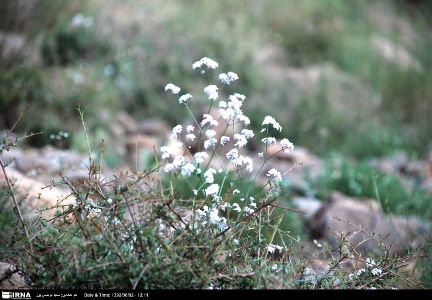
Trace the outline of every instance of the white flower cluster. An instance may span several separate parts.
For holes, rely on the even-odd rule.
[[[267,176],[270,177],[270,180],[279,181],[283,180],[282,179],[281,173],[274,168],[272,168],[272,169],[268,171]]]
[[[171,83],[167,84],[165,87],[165,91],[170,90],[171,90],[172,94],[177,94],[179,93],[181,89],[173,84]]]
[[[208,68],[215,69],[218,67],[218,63],[211,59],[206,57],[205,57],[200,60],[196,62],[192,65],[192,69],[201,68],[202,68],[202,65],[206,65]]]
[[[227,84],[228,84],[229,86],[230,82],[237,80],[238,78],[237,74],[236,74],[232,72],[228,72],[227,74],[223,73],[222,72],[219,76],[219,80],[220,79],[222,83]]]
[[[269,244],[267,247],[267,249],[270,253],[274,253],[276,249],[277,251],[278,249],[278,252],[282,251],[284,247],[282,246],[277,245],[273,244]]]
[[[221,231],[226,229],[229,226],[225,223],[227,222],[226,218],[223,217],[219,217],[219,213],[218,209],[214,207],[210,209],[206,204],[202,209],[196,209],[197,217],[202,220],[203,218],[204,220],[202,223],[204,225],[207,223],[206,219],[207,220],[212,224],[217,226]]]
[[[274,129],[281,131],[282,129],[282,128],[278,122],[276,122],[274,118],[270,116],[266,116],[262,124],[263,125],[267,125],[271,124],[272,125]],[[264,127],[262,131],[265,131],[265,129]]]
[[[204,88],[204,92],[208,95],[210,101],[211,100],[216,100],[218,97],[218,87],[215,85],[210,85]]]
[[[88,213],[88,217],[93,218],[97,216],[101,216],[102,212],[101,208],[97,207],[93,202],[92,200],[89,200],[89,203],[85,204],[84,207],[87,211]],[[75,200],[70,203],[74,209],[79,207],[79,203]],[[112,200],[110,197],[107,201],[110,205],[111,204]]]
[[[228,121],[232,121],[233,122],[237,121],[242,122],[246,125],[250,125],[250,119],[246,116],[243,113],[240,107],[242,106],[246,97],[243,95],[236,93],[228,97],[229,101],[227,104],[225,101],[220,101],[219,104],[219,112],[222,118]]]
[[[164,168],[164,172],[177,172],[186,177],[198,174],[203,180],[198,187],[191,187],[195,196],[201,191],[205,197],[209,197],[214,201],[212,208],[203,209],[198,211],[198,215],[207,216],[212,224],[218,223],[218,227],[224,227],[223,219],[218,217],[218,209],[224,210],[229,208],[237,213],[247,215],[256,212],[257,206],[253,197],[249,197],[250,203],[242,206],[238,204],[222,203],[221,192],[222,188],[215,180],[216,172],[228,174],[230,169],[235,170],[245,169],[251,173],[255,167],[251,158],[239,154],[239,150],[247,145],[248,141],[255,136],[254,131],[247,129],[243,129],[238,133],[233,134],[232,138],[224,135],[218,136],[213,127],[219,125],[220,120],[224,120],[228,127],[237,123],[242,123],[246,126],[250,124],[250,119],[243,114],[242,107],[246,98],[243,94],[235,93],[228,96],[228,101],[219,100],[219,109],[220,119],[216,119],[210,114],[204,114],[200,122],[194,118],[195,124],[198,128],[199,138],[204,137],[203,150],[193,154],[189,152],[187,142],[194,141],[198,136],[193,125],[186,126],[185,140],[182,140],[181,134],[184,129],[182,125],[177,125],[172,129],[171,138],[179,140],[173,147],[162,146],[160,150],[162,159],[167,160]],[[218,149],[219,144],[223,147],[232,146],[231,150],[226,153],[226,158],[230,161],[228,166],[221,165],[219,171],[207,166],[203,171],[201,167],[210,156],[206,151],[212,151],[211,156],[212,158]],[[263,128],[262,132],[266,132],[267,136],[261,140],[267,147],[277,143],[276,138],[269,136],[271,127],[275,130],[281,131],[282,127],[272,116],[266,116],[262,124]],[[165,87],[165,91],[169,91],[178,97],[179,103],[188,107],[189,103],[193,96],[189,93],[179,96],[181,89],[170,82]],[[201,69],[201,73],[205,73],[207,69],[218,69],[218,63],[211,59],[204,57],[192,65],[192,69]],[[219,98],[219,89],[217,85],[210,84],[203,89],[209,100],[214,101]],[[238,79],[237,74],[230,72],[219,74],[219,79],[222,84],[229,84]],[[270,181],[279,181],[283,178],[279,171],[273,168],[266,173]],[[287,139],[281,139],[280,143],[282,152],[291,152],[295,146]],[[187,152],[188,156],[175,155],[170,163],[171,155],[177,152],[175,148],[181,148]],[[233,195],[240,193],[238,190],[234,190]],[[264,151],[257,155],[263,157]],[[241,197],[241,201],[246,200]]]
[[[229,151],[226,155],[226,156],[230,161],[230,163],[233,168],[233,169],[238,170],[241,166],[245,165],[246,169],[250,172],[253,171],[253,162],[251,158],[240,155],[238,155],[238,149],[234,148],[233,149]]]
[[[353,279],[356,277],[365,276],[361,274],[370,274],[373,276],[378,276],[382,274],[382,269],[378,268],[379,267],[373,259],[367,258],[365,262],[366,269],[364,268],[357,270],[358,271],[354,274],[350,274],[349,276],[352,280]]]
[[[188,100],[193,98],[191,94],[187,93],[188,94],[183,95],[179,98],[179,102],[180,104],[184,104],[186,105]]]

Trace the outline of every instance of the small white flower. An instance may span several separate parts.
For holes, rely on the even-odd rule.
[[[232,160],[233,159],[237,159],[238,157],[238,150],[234,148],[235,149],[230,150],[226,155],[227,158]]]
[[[201,219],[202,218],[206,216],[206,212],[204,210],[198,209],[196,211],[197,217]]]
[[[192,69],[200,68],[201,67],[203,63],[200,61],[195,62],[192,66]]]
[[[219,185],[214,183],[215,184],[212,184],[204,190],[204,194],[207,196],[212,195],[216,196],[218,194],[219,190]]]
[[[250,172],[254,171],[253,170],[253,162],[251,158],[249,157],[243,157],[242,155],[242,159],[243,161],[246,165],[246,169]]]
[[[204,92],[208,95],[209,99],[209,100],[213,100],[213,101],[217,99],[218,97],[218,87],[215,85],[210,85],[204,88]]]
[[[241,133],[244,137],[245,136],[246,139],[252,138],[254,135],[254,134],[252,130],[244,129],[241,131]]]
[[[273,266],[271,268],[272,272],[273,271],[277,270],[278,265],[277,264],[273,264]]]
[[[177,155],[174,159],[172,163],[176,169],[176,170],[181,169],[179,168],[183,165],[184,161],[185,160],[183,155]]]
[[[218,140],[214,138],[210,138],[204,142],[204,148],[207,149],[212,146],[216,145],[217,141]]]
[[[222,72],[219,76],[219,80],[220,79],[222,83],[227,84],[231,83],[230,82],[229,78],[228,78],[227,74],[223,73]]]
[[[278,171],[274,168],[270,169],[266,175],[272,178],[269,180],[273,180],[278,181],[282,180],[282,178],[280,172]]]
[[[167,163],[164,168],[165,173],[166,172],[170,172],[175,170],[175,168],[173,164],[171,163]]]
[[[226,145],[224,144],[230,140],[230,137],[224,136],[222,136],[220,140],[220,142],[222,145]]]
[[[241,192],[237,189],[236,189],[231,193],[235,194],[239,194]]]
[[[161,153],[162,153],[161,157],[163,158],[161,159],[165,159],[170,157],[171,149],[171,148],[166,146],[162,146],[160,149]]]
[[[206,130],[205,134],[207,137],[208,138],[212,138],[216,135],[216,131],[211,129],[207,129],[209,130]]]
[[[382,270],[377,268],[375,268],[371,270],[371,273],[375,276],[377,276],[381,274],[382,272]]]
[[[281,131],[282,129],[282,128],[278,122],[276,122],[274,118],[270,116],[266,116],[262,124],[263,125],[272,124],[275,129]]]
[[[228,72],[228,77],[233,81],[238,79],[238,75],[237,74],[232,72]]]
[[[208,156],[209,155],[205,152],[198,152],[194,154],[194,157],[196,161],[196,163],[203,163],[204,161]]]
[[[263,138],[261,141],[265,144],[269,146],[269,145],[276,144],[277,142],[275,138],[273,137],[266,137],[268,138]]]
[[[175,139],[176,138],[177,138],[180,133],[181,135],[182,129],[182,125],[178,125],[174,127],[172,131],[171,138]]]
[[[208,67],[208,68],[215,69],[218,67],[218,63],[215,61],[209,58],[205,57],[200,60]]]
[[[179,103],[182,104],[186,104],[188,100],[193,98],[191,94],[187,93],[189,94],[186,94],[180,97],[179,99]]]
[[[218,63],[210,58],[204,57],[199,61],[195,62],[192,66],[192,69],[201,68],[203,64],[207,66],[209,68],[214,69],[218,67]]]
[[[217,173],[216,172],[216,170],[212,168],[209,168],[204,174],[205,181],[208,183],[213,183],[214,181],[214,179],[213,174]]]
[[[214,208],[210,211],[209,216],[210,214],[210,223],[213,224],[218,224],[220,220],[220,217],[218,215],[219,211],[215,208]]]
[[[258,157],[263,157],[263,154],[265,153],[261,152],[259,154],[258,152]]]
[[[230,84],[230,82],[231,82],[238,79],[238,75],[232,72],[228,72],[228,74],[223,73],[219,75],[219,79],[220,79],[222,83],[226,84]]]
[[[241,148],[247,144],[247,140],[245,136],[241,134],[234,134],[234,140],[238,141],[233,145],[236,147]]]
[[[101,209],[97,208],[90,208],[89,213],[89,217],[91,218],[95,217],[100,214],[101,214],[102,210],[101,212]]]
[[[189,133],[194,130],[195,127],[192,125],[188,125],[186,129],[188,133]]]
[[[220,217],[220,220],[217,224],[218,229],[221,231],[223,231],[227,229],[228,227],[228,225],[226,223],[226,219],[222,217],[221,219]]]
[[[250,124],[250,120],[247,116],[243,115],[240,115],[236,118],[240,119],[238,120],[242,122],[246,125],[249,125]]]
[[[165,87],[165,91],[170,90],[171,90],[172,94],[178,94],[180,92],[180,88],[171,83],[167,84]]]
[[[245,216],[246,215],[253,213],[254,210],[248,207],[244,207],[243,211],[245,212]]]
[[[203,126],[208,123],[212,126],[214,126],[218,125],[218,122],[215,120],[213,118],[210,114],[204,114],[203,117],[203,119],[201,123],[201,126]]]
[[[233,96],[239,100],[243,102],[244,102],[245,98],[246,98],[245,95],[240,94],[236,93],[233,95]]]
[[[294,149],[294,145],[287,139],[285,138],[281,140],[280,143],[282,146],[283,151],[284,153],[288,153]]]
[[[369,258],[367,258],[365,263],[367,267],[372,267],[376,265],[375,261]]]
[[[191,176],[191,173],[195,170],[195,166],[194,165],[190,163],[187,163],[183,165],[181,169],[181,172],[183,176]]]
[[[238,203],[234,203],[232,207],[233,207],[233,210],[238,212],[239,214],[241,211],[241,209]]]
[[[267,246],[267,249],[270,253],[274,253],[275,249],[276,249],[275,246],[276,245],[271,244]]]
[[[188,141],[192,141],[197,137],[192,133],[186,135],[186,140]]]

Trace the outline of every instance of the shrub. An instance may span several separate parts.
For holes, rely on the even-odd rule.
[[[265,184],[257,182],[258,175],[269,158],[267,148],[272,144],[280,144],[280,151],[289,152],[295,147],[286,137],[278,141],[272,135],[283,128],[271,115],[264,117],[259,135],[265,150],[257,154],[263,159],[261,165],[254,166],[252,158],[242,155],[242,148],[256,135],[250,130],[234,131],[234,125],[240,122],[247,126],[250,120],[243,113],[241,108],[246,96],[236,93],[228,97],[229,102],[219,101],[220,118],[216,119],[205,113],[202,120],[195,119],[190,107],[194,100],[192,94],[179,95],[181,89],[170,82],[164,90],[171,92],[192,116],[194,125],[183,128],[179,124],[173,128],[171,138],[179,141],[171,146],[163,146],[155,155],[158,167],[141,172],[133,169],[110,181],[100,176],[103,163],[103,141],[99,164],[93,158],[82,111],[78,102],[78,110],[83,127],[89,156],[88,179],[84,185],[73,184],[59,171],[59,181],[52,181],[50,186],[63,185],[69,188],[71,201],[60,198],[55,206],[38,210],[34,216],[16,211],[20,227],[7,245],[0,258],[16,265],[30,287],[37,289],[296,289],[396,289],[399,281],[410,286],[421,287],[422,283],[408,277],[399,270],[408,259],[418,257],[421,247],[402,258],[388,256],[390,251],[371,235],[380,251],[366,258],[355,251],[357,245],[349,245],[348,240],[350,234],[335,234],[339,242],[333,249],[325,245],[316,245],[320,250],[313,254],[307,253],[302,245],[296,252],[301,242],[299,237],[294,237],[282,227],[287,209],[281,205],[282,177],[290,170],[269,170]],[[212,108],[224,87],[239,78],[234,72],[219,74],[223,86],[207,85],[203,90]],[[204,58],[193,64],[193,69],[210,78],[218,63],[208,58]],[[309,266],[319,257],[330,258],[329,271],[317,272]],[[0,145],[0,153],[14,146],[18,139],[11,143],[9,132]],[[204,140],[203,144],[194,154],[187,145],[195,139]],[[9,195],[17,209],[21,200],[9,183]],[[227,125],[221,137],[211,128],[219,123]],[[53,218],[47,219],[43,213],[52,210]],[[8,183],[4,163],[0,159],[1,166]],[[184,139],[181,134],[184,129],[187,133]],[[353,226],[358,233],[365,231]],[[8,273],[1,279],[7,280]]]

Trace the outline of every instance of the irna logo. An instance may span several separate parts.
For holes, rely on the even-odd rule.
[[[14,292],[2,291],[2,298],[5,299],[31,299],[31,296],[29,292]]]

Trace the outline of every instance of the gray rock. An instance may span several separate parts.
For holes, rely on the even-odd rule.
[[[388,217],[383,214],[380,204],[376,200],[365,198],[354,199],[335,191],[333,191],[329,198],[314,215],[306,222],[306,226],[310,231],[313,238],[327,241],[332,245],[336,245],[336,238],[342,233],[351,232],[350,243],[353,246],[358,245],[356,250],[365,253],[371,252],[379,245],[379,241],[382,241],[383,245],[391,247],[390,253],[402,256],[408,253],[408,249],[420,246],[428,236],[430,232],[430,225],[414,217],[398,217],[394,216]],[[374,238],[367,234],[374,233]]]

